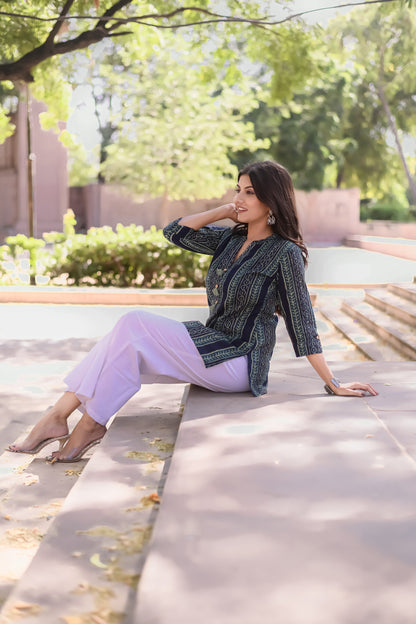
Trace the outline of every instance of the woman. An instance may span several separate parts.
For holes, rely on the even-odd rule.
[[[276,309],[284,318],[296,355],[305,356],[321,378],[328,393],[349,396],[377,395],[376,391],[367,382],[340,383],[333,375],[323,356],[312,307],[304,278],[307,250],[301,238],[296,211],[294,191],[290,175],[284,167],[271,161],[249,164],[239,174],[233,202],[205,212],[184,217],[174,221],[164,229],[167,239],[184,249],[213,255],[206,282],[210,316],[205,324],[191,321],[183,323],[139,310],[125,314],[109,334],[101,339],[86,357],[66,378],[67,390],[54,406],[50,408],[23,442],[9,447],[14,452],[35,453],[54,440],[60,441],[60,450],[52,454],[52,461],[69,462],[79,460],[88,449],[99,442],[106,432],[106,423],[140,387],[142,383],[167,382],[190,382],[215,391],[228,392],[251,392],[256,396],[266,393],[269,366],[275,342]],[[82,416],[72,433],[68,435],[67,418],[77,408],[81,410]],[[229,217],[237,224],[234,228],[219,228],[210,224]]]

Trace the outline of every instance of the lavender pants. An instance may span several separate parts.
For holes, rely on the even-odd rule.
[[[140,388],[142,384],[157,383],[192,383],[214,391],[227,392],[243,392],[249,390],[247,356],[235,358],[211,367],[206,367],[185,326],[180,322],[142,310],[134,310],[121,317],[110,333],[101,338],[89,353],[64,379],[68,391],[73,392],[81,402],[80,411],[86,411],[97,422],[104,425]]]

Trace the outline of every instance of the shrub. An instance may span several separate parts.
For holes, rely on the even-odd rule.
[[[37,261],[39,256],[39,250],[45,246],[45,241],[31,237],[28,237],[22,234],[18,234],[15,236],[10,236],[6,238],[6,245],[3,247],[2,260],[4,260],[7,254],[16,262],[21,262],[21,257],[27,254],[29,259],[29,271],[28,271],[30,283],[35,285],[35,277],[38,271]]]
[[[142,226],[133,225],[123,226],[119,224],[114,232],[110,227],[92,228],[85,234],[71,234],[62,242],[56,241],[52,251],[44,260],[46,274],[53,280],[64,277],[69,285],[81,285],[127,287],[140,286],[148,288],[178,288],[203,286],[205,273],[211,258],[184,251],[173,246],[164,239],[162,231],[153,226],[150,230],[144,231]]]
[[[362,203],[360,207],[360,218],[362,221],[371,220],[388,220],[401,222],[405,222],[414,220],[414,216],[411,210],[408,206],[404,206],[398,202],[390,201],[391,202],[369,203]]]

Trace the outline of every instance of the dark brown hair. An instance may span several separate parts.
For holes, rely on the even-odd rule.
[[[261,161],[248,164],[238,172],[238,181],[242,175],[248,175],[257,198],[263,203],[268,206],[276,219],[275,223],[271,226],[274,232],[284,239],[294,242],[301,250],[305,266],[307,263],[308,251],[301,235],[297,213],[294,189],[291,177],[286,168],[274,161]],[[248,227],[244,225],[245,226],[237,226],[238,231]]]

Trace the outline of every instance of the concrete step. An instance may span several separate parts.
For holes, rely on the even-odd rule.
[[[173,289],[118,288],[92,287],[36,286],[1,286],[0,291],[0,303],[54,304],[89,305],[113,305],[118,306],[123,305],[146,306],[198,306],[207,307],[207,301],[205,289],[199,288],[193,288],[177,290]]]
[[[357,300],[343,300],[341,307],[342,310],[361,323],[361,324],[386,342],[403,356],[411,360],[416,359],[416,329],[412,329],[405,323],[394,319],[386,313],[375,308],[368,303]]]
[[[30,563],[9,595],[0,614],[0,624],[8,624],[23,617],[26,624],[55,624],[59,622],[121,622],[135,593],[146,551],[146,546],[156,517],[168,465],[173,449],[182,409],[183,384],[158,387],[157,395],[153,386],[145,386],[139,397],[132,399],[115,418],[104,440],[94,451],[91,458],[67,496],[55,518],[50,520],[47,535],[36,533],[39,544]],[[43,472],[42,483],[44,488],[60,479],[74,479],[83,464],[46,464],[42,462]],[[31,486],[34,496],[40,483]],[[31,517],[31,508],[26,508],[27,515]],[[24,505],[23,497],[19,504]]]
[[[337,306],[333,306],[323,303],[319,308],[320,313],[360,351],[367,359],[375,361],[405,361],[409,358],[404,357],[395,349],[357,322]]]
[[[416,551],[410,536],[416,529],[414,502],[416,496],[415,465],[414,393],[415,363],[390,364],[385,362],[343,363],[334,367],[334,374],[345,380],[361,379],[372,383],[380,392],[380,396],[359,399],[325,396],[319,379],[304,359],[281,362],[281,370],[271,375],[269,395],[257,398],[245,394],[224,396],[192,387],[182,420],[160,510],[139,587],[136,606],[125,624],[273,624],[281,622],[293,624],[378,623],[414,624]],[[383,422],[387,415],[393,428],[401,422],[396,436]]]
[[[350,247],[355,247],[371,251],[390,255],[410,260],[416,260],[416,240],[401,238],[394,238],[374,236],[351,235],[344,239],[344,244]]]
[[[393,284],[388,284],[388,290],[393,293],[403,298],[416,303],[416,284],[412,283],[406,284],[395,284],[391,283]]]
[[[50,467],[42,457],[4,452],[0,457],[0,473],[1,477],[0,494],[1,498],[0,509],[0,608],[14,588],[18,580],[22,577],[37,551],[43,538],[47,533],[55,517],[59,512],[67,496],[76,482],[87,461],[83,461],[71,472],[67,470],[68,466],[60,465],[54,475],[54,479],[50,480]],[[53,450],[53,444],[48,449]]]
[[[396,319],[408,325],[412,328],[416,328],[416,302],[405,299],[401,296],[385,289],[370,289],[365,291],[365,301]]]

